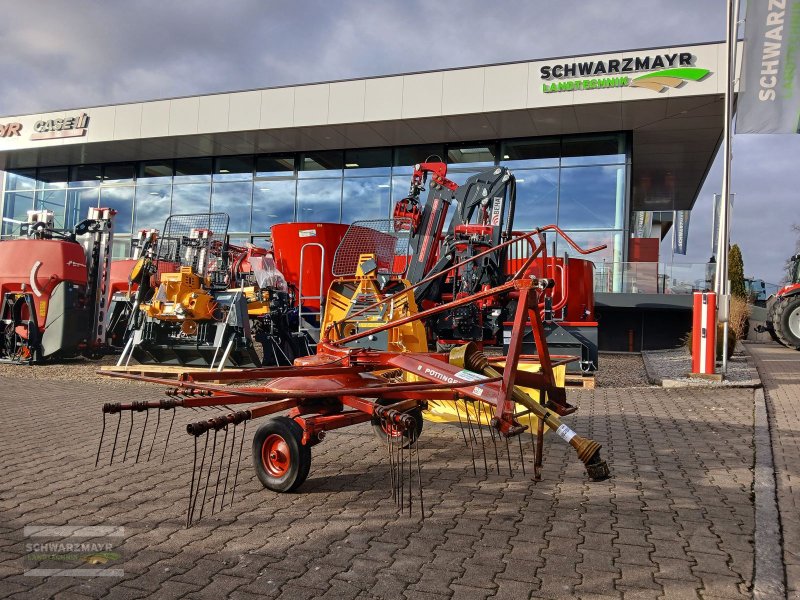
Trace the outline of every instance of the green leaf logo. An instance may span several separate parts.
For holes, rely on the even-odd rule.
[[[695,81],[699,81],[705,78],[711,72],[707,69],[698,68],[692,67],[686,67],[682,68],[666,69],[644,75],[631,80],[630,87],[640,87],[647,88],[659,93],[664,91],[668,88],[676,88],[680,86],[688,80]]]

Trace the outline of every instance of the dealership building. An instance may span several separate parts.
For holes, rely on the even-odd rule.
[[[212,211],[229,213],[231,242],[267,243],[271,225],[284,222],[340,222],[389,217],[395,202],[407,195],[414,164],[437,156],[448,163],[448,176],[457,183],[496,164],[510,167],[517,177],[516,230],[556,223],[582,246],[608,245],[594,256],[598,312],[615,327],[601,328],[601,347],[626,350],[664,345],[658,331],[687,324],[688,292],[705,286],[704,266],[671,267],[659,253],[662,238],[674,235],[675,216],[691,210],[722,140],[726,51],[722,42],[667,48],[655,48],[204,95],[0,117],[0,167],[2,171],[2,236],[13,236],[31,208],[53,210],[57,227],[70,228],[85,217],[91,205],[116,209],[116,256],[129,252],[130,233],[145,228],[161,228],[168,215]],[[559,255],[572,250],[555,239]]]

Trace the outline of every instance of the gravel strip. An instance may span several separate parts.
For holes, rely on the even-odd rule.
[[[691,371],[691,356],[688,349],[684,347],[668,350],[643,352],[643,356],[651,383],[665,387],[682,387],[687,386],[710,387],[757,387],[762,384],[754,366],[748,364],[747,357],[742,346],[738,344],[733,356],[728,360],[727,369],[724,379],[720,382],[699,378],[692,378],[688,376]]]
[[[0,380],[8,378],[17,378],[33,380],[82,381],[92,385],[98,384],[118,384],[120,380],[97,373],[101,366],[115,365],[118,358],[117,356],[107,356],[97,360],[91,360],[83,358],[67,359],[58,362],[33,365],[10,363],[0,363]],[[149,383],[141,382],[134,382],[140,385],[155,385]]]
[[[596,388],[615,388],[646,387],[650,386],[642,356],[638,353],[634,354],[606,353],[600,351],[598,370],[596,376]]]

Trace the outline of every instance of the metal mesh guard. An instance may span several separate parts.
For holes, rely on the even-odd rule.
[[[358,265],[358,259],[361,254],[375,254],[379,273],[397,276],[405,273],[409,262],[411,219],[406,218],[355,221],[347,230],[335,253],[332,271],[334,276],[338,277],[355,275]]]
[[[188,238],[193,229],[207,229],[213,232],[212,240],[224,242],[227,234],[229,219],[228,213],[203,213],[201,214],[193,214],[173,215],[167,218],[159,239],[157,257],[158,261],[180,262],[181,248],[184,238]]]

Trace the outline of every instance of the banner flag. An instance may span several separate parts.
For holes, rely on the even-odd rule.
[[[676,254],[686,255],[688,238],[688,231],[691,211],[687,210],[680,211],[675,211],[674,218],[673,252]]]
[[[796,0],[747,0],[744,49],[743,84],[740,88],[737,112],[736,133],[800,133],[800,3]]]

